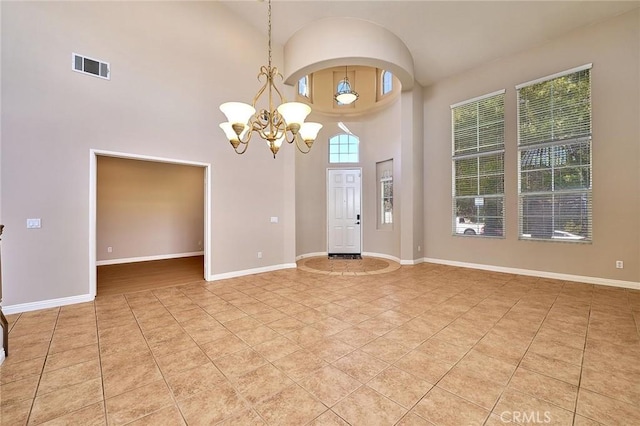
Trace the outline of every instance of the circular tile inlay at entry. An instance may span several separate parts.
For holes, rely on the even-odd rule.
[[[400,266],[399,263],[384,259],[369,257],[364,257],[361,259],[341,259],[329,258],[326,256],[319,256],[299,260],[297,263],[299,269],[309,272],[336,275],[364,275],[385,273],[397,270]]]

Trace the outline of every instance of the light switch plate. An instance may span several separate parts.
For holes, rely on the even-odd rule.
[[[278,217],[271,217],[270,220],[271,223],[278,223],[279,219]]]
[[[26,220],[28,229],[34,229],[41,228],[41,219],[39,218],[32,218]]]

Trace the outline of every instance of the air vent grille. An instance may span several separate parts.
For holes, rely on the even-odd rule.
[[[110,67],[109,63],[74,53],[72,55],[72,69],[75,71],[87,74],[109,80],[110,78]]]

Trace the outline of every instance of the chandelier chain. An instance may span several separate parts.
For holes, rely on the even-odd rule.
[[[270,70],[272,63],[272,44],[271,40],[272,38],[271,31],[272,25],[271,0],[269,0],[268,3],[268,66]]]

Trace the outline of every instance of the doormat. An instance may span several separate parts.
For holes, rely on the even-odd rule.
[[[350,259],[361,260],[362,256],[359,254],[330,254],[328,255],[329,259]]]

